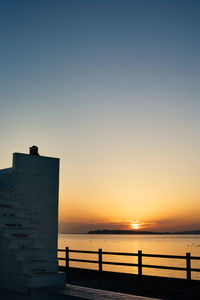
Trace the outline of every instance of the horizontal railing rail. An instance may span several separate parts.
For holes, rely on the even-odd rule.
[[[172,255],[152,254],[148,254],[144,253],[140,250],[136,253],[113,252],[103,251],[100,248],[98,251],[78,250],[72,250],[67,247],[64,249],[58,249],[58,252],[64,252],[66,257],[58,257],[58,260],[65,261],[65,270],[67,273],[69,266],[69,262],[78,262],[87,263],[98,264],[98,268],[99,272],[103,272],[103,265],[112,265],[123,266],[138,267],[138,275],[142,277],[142,272],[143,268],[148,268],[168,270],[172,270],[185,271],[186,273],[186,279],[190,281],[192,272],[200,272],[200,268],[191,268],[191,260],[200,260],[200,257],[195,256],[191,256],[190,252],[185,255]],[[143,264],[142,259],[144,257],[164,258],[171,259],[176,259],[185,260],[185,267],[165,266],[159,265]],[[103,255],[112,256],[130,256],[139,258],[137,263],[114,262],[108,261],[103,261]],[[98,255],[98,260],[71,258],[69,257],[69,253],[93,254]]]

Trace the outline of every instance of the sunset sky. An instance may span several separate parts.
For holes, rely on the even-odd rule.
[[[200,1],[188,0],[20,0],[1,0],[0,5],[0,133],[1,144],[0,169],[11,166],[13,152],[28,153],[29,146],[37,144],[41,155],[60,157],[60,199],[59,214],[60,232],[85,232],[96,229],[137,229],[163,231],[170,231],[200,229],[200,53]]]

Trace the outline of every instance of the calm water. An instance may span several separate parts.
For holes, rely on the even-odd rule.
[[[58,249],[63,249],[67,246],[74,250],[93,250],[97,251],[101,247],[103,251],[118,252],[130,252],[134,253],[140,250],[148,254],[160,254],[185,255],[188,251],[194,256],[200,256],[200,235],[182,235],[178,236],[164,235],[165,236],[157,235],[142,235],[138,236],[130,235],[99,235],[77,234],[59,234],[58,245]],[[181,260],[157,258],[143,258],[143,264],[149,264],[186,267],[185,260]],[[149,275],[173,277],[185,278],[185,272],[183,271],[164,270],[144,268],[142,273],[145,275]],[[106,270],[130,273],[137,273],[137,267],[133,267],[109,266],[105,265],[102,270]],[[137,257],[106,256],[102,256],[104,261],[115,261],[137,263]],[[80,258],[97,260],[97,254],[74,254],[70,253],[70,258]],[[90,264],[74,262],[70,262],[70,266],[76,267],[97,269],[97,264]],[[192,261],[192,267],[196,268],[200,268],[200,261]],[[192,279],[196,279],[200,280],[200,273],[192,272]],[[62,257],[61,252],[58,256]]]

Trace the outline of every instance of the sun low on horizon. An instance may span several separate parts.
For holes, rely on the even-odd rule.
[[[131,224],[131,228],[135,230],[137,230],[141,229],[141,224],[137,222],[135,222]]]

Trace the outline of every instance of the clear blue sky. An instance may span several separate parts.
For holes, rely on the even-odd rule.
[[[130,219],[146,223],[158,224],[159,209],[155,215],[149,210],[142,215],[140,208],[135,209],[138,202],[165,210],[169,203],[178,203],[176,210],[180,212],[179,204],[184,203],[187,212],[187,201],[193,203],[192,209],[187,218],[188,226],[193,211],[200,213],[199,198],[200,194],[199,183],[200,123],[199,117],[200,107],[200,59],[200,1],[178,0],[130,0],[64,0],[25,0],[1,0],[0,5],[0,124],[1,151],[0,167],[4,168],[11,164],[11,152],[26,152],[30,145],[35,144],[39,146],[42,155],[61,157],[61,183],[60,196],[61,210],[60,217],[62,223],[71,223],[65,227],[75,229],[80,220],[82,228],[86,220],[80,217],[83,207],[88,208],[84,212],[89,224],[116,222],[123,223]],[[116,212],[110,208],[110,217],[103,212],[98,214],[100,203],[109,203],[117,207]],[[172,227],[177,228],[174,219],[184,218],[178,214],[172,217]],[[75,211],[76,206],[81,208],[74,216],[70,211]],[[132,218],[128,212],[134,203]],[[120,208],[126,202],[127,212]],[[141,191],[143,185],[147,192]],[[171,192],[166,198],[166,191]],[[118,211],[122,212],[121,218]]]

